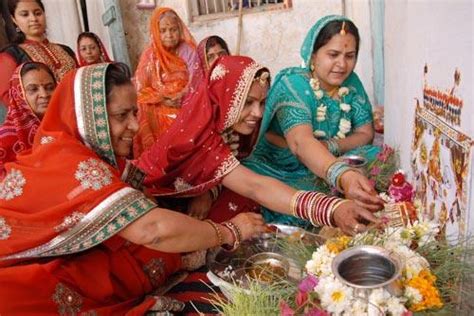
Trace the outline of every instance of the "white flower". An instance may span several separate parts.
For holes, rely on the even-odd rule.
[[[323,105],[319,105],[321,106],[318,106],[316,116],[316,120],[319,122],[325,121],[326,119],[327,106]]]
[[[317,90],[315,91],[314,92],[314,93],[317,99],[319,100],[323,98],[324,94],[325,93],[321,90]]]
[[[326,133],[324,131],[320,130],[315,130],[313,133],[313,134],[316,138],[325,137],[326,135]]]
[[[367,316],[367,303],[359,299],[357,299],[351,304],[351,308],[350,311],[346,314],[350,315],[357,316]]]
[[[347,113],[348,112],[351,110],[351,106],[349,104],[345,103],[340,103],[340,106],[341,110]]]
[[[310,82],[310,85],[314,92],[315,91],[320,89],[320,87],[319,80],[315,79],[316,78],[311,78],[309,84]]]
[[[338,91],[338,95],[341,97],[343,97],[349,93],[349,89],[346,87],[340,87]]]
[[[323,308],[327,311],[331,313],[340,314],[345,311],[350,311],[352,303],[353,296],[353,292],[352,288],[344,285],[339,281],[331,277],[321,278],[318,284],[315,289],[319,296],[321,300],[321,304]]]
[[[325,276],[332,275],[331,265],[333,258],[337,255],[330,252],[327,247],[323,245],[316,250],[313,254],[311,259],[306,264],[306,268],[307,272],[319,276]]]
[[[338,131],[337,135],[336,133],[336,138],[343,139],[345,138],[345,133],[344,133],[340,131]]]
[[[395,297],[391,297],[387,300],[386,305],[387,306],[386,311],[388,312],[392,315],[395,316],[403,315],[407,310],[406,308],[400,300],[401,299],[399,299]]]
[[[418,289],[408,286],[406,288],[405,286],[405,291],[404,295],[407,299],[411,301],[412,304],[416,304],[422,301],[422,296]]]
[[[348,120],[344,118],[341,118],[339,125],[339,129],[342,133],[347,134],[351,129],[351,122]]]

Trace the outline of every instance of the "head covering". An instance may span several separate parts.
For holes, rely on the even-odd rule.
[[[100,51],[100,59],[99,63],[107,62],[111,62],[111,59],[110,59],[103,43],[101,40],[95,33],[91,32],[83,32],[78,36],[77,45],[77,56],[78,62],[80,67],[84,66],[89,65],[81,56],[80,51],[80,41],[84,38],[93,38],[98,46]]]
[[[322,29],[329,23],[335,21],[351,21],[347,17],[339,15],[328,15],[318,20],[312,27],[307,34],[303,42],[302,46],[300,50],[300,55],[302,59],[302,63],[301,67],[309,70],[310,68],[314,45]]]
[[[208,47],[207,47],[209,40],[213,40],[225,50],[229,54],[231,53],[230,52],[227,44],[224,39],[216,35],[215,35],[204,38],[198,45],[198,46],[197,50],[203,70],[207,73],[210,69],[211,66],[208,61],[207,55],[207,51]]]
[[[21,71],[25,65],[30,63],[23,63],[16,69],[11,78],[9,92],[10,102],[7,115],[3,125],[0,128],[0,180],[4,174],[4,163],[14,161],[19,153],[32,147],[34,137],[40,123],[40,119],[36,115],[27,101],[21,76]]]
[[[105,76],[108,64],[98,64],[80,68],[66,76],[57,88],[51,100],[48,110],[36,135],[31,153],[20,156],[15,163],[6,164],[6,176],[0,184],[0,258],[6,259],[52,256],[75,253],[92,247],[110,238],[129,224],[155,206],[141,192],[131,188],[121,180],[110,138],[106,105]]]
[[[240,163],[233,155],[229,146],[224,141],[222,134],[231,129],[234,124],[238,121],[256,73],[263,67],[256,63],[250,57],[238,56],[223,56],[216,61],[206,79],[199,87],[195,95],[185,104],[175,123],[171,127],[155,144],[151,149],[145,152],[137,161],[137,166],[147,174],[146,184],[154,195],[192,195],[201,193],[220,182],[222,178],[236,167]],[[251,152],[244,144],[253,148],[257,128],[253,135],[241,136],[241,146],[238,151]]]
[[[179,106],[169,106],[162,101],[166,99],[181,100],[187,92],[193,93],[194,89],[202,79],[202,69],[196,51],[195,41],[186,26],[171,8],[157,8],[153,13],[150,23],[151,40],[149,45],[142,54],[135,75],[135,82],[137,90],[139,113],[138,113],[140,128],[134,140],[134,155],[138,156],[146,149],[152,146],[156,139],[163,134],[173,122],[180,110]],[[181,38],[175,52],[170,52],[163,47],[160,36],[160,21],[165,14],[175,15],[179,26]]]

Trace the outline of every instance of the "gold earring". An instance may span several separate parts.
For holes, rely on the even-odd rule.
[[[310,66],[310,70],[313,71],[315,70],[315,67],[313,63],[311,63]]]

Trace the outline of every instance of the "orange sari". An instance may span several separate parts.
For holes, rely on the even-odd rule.
[[[19,154],[16,162],[6,164],[6,176],[0,184],[0,285],[0,315],[16,314],[23,315],[96,313],[102,315],[128,314],[133,315],[143,314],[148,310],[163,307],[163,297],[148,296],[162,285],[170,274],[178,270],[181,264],[180,255],[157,252],[128,242],[116,234],[156,206],[140,192],[121,180],[120,166],[124,165],[124,161],[117,161],[111,143],[106,106],[105,75],[108,63],[84,67],[67,75],[56,89],[46,114],[35,137],[31,152]],[[127,175],[137,174],[128,170]]]
[[[160,32],[159,25],[162,15],[168,12],[176,13],[170,8],[160,8],[155,10],[152,16],[150,25],[151,35],[151,44],[146,48],[141,57],[135,75],[135,79],[138,96],[140,130],[134,140],[134,156],[138,157],[142,152],[150,147],[171,125],[180,111],[180,107],[166,106],[163,101],[167,99],[182,99],[188,93],[193,93],[197,84],[201,81],[203,76],[199,58],[197,54],[195,41],[187,28],[176,14],[180,29],[181,39],[176,54],[168,51],[164,48],[160,39]]]

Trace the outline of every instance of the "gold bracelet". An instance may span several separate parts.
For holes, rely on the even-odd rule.
[[[297,210],[297,206],[296,203],[298,198],[301,194],[305,192],[305,191],[300,190],[300,191],[295,192],[292,197],[290,201],[290,210],[291,214],[295,217],[297,217],[296,210]]]
[[[221,231],[217,224],[211,220],[208,219],[204,221],[208,223],[213,227],[213,228],[216,234],[218,243],[218,246],[222,245],[224,243],[223,238],[222,232]]]
[[[336,188],[339,192],[344,193],[344,191],[341,184],[341,180],[343,175],[349,171],[353,171],[359,173],[361,173],[360,170],[351,167],[351,168],[348,169],[342,172],[338,177],[336,181]]]

